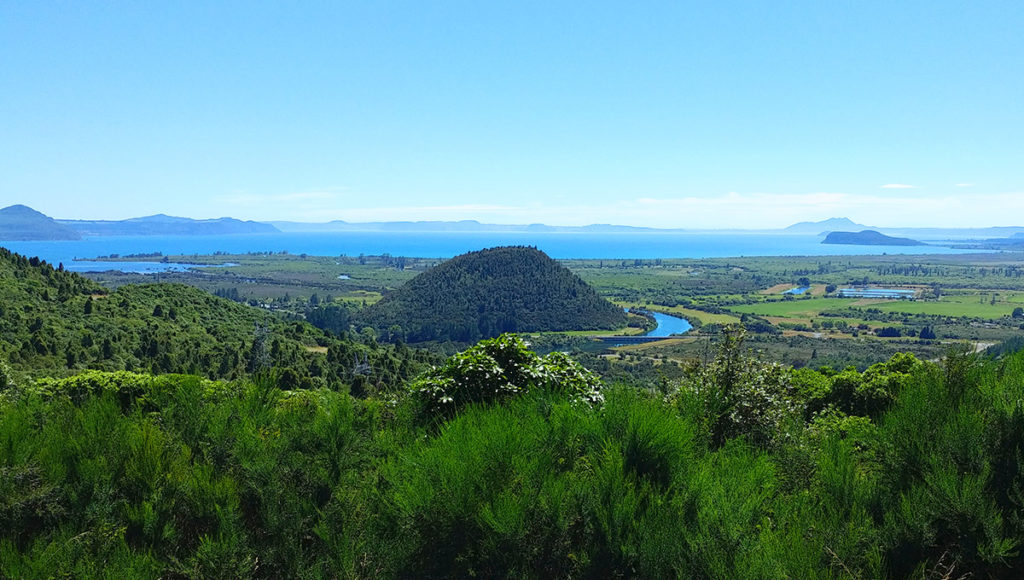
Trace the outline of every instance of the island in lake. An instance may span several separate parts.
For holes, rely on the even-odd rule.
[[[848,232],[834,231],[829,233],[821,243],[826,244],[869,245],[896,246],[911,246],[928,245],[924,243],[913,239],[889,236],[873,230],[865,230],[858,232]]]

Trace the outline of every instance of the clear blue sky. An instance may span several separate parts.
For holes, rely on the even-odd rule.
[[[468,219],[502,223],[616,223],[670,227],[757,227],[842,216],[873,225],[1024,225],[1024,1],[843,2],[472,2],[240,2],[236,3],[0,2],[0,205],[23,203],[60,218],[122,218],[161,213],[201,218],[229,215],[249,219],[331,220]]]

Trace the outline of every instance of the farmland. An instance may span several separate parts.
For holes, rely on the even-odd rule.
[[[996,344],[1021,335],[1022,319],[1013,317],[1014,309],[1024,306],[1024,254],[991,254],[910,256],[779,257],[706,259],[568,260],[560,261],[605,297],[624,307],[636,307],[686,318],[695,326],[686,342],[622,346],[631,356],[680,362],[700,355],[716,338],[722,326],[743,322],[750,330],[750,347],[790,362],[813,365],[827,359],[829,364],[862,366],[883,360],[889,353],[903,350],[934,358],[958,340],[981,345]],[[300,317],[314,303],[335,303],[358,311],[441,260],[391,256],[313,256],[280,254],[168,256],[170,261],[194,264],[193,271],[159,274],[159,281],[182,282]],[[913,288],[918,298],[912,300],[879,300],[835,297],[840,287],[869,286]],[[548,348],[576,350],[595,332],[574,332],[537,341]],[[109,286],[140,281],[141,276],[109,272],[90,275]],[[803,294],[783,294],[788,290],[806,285],[811,289]],[[623,335],[641,332],[637,327],[619,330]]]

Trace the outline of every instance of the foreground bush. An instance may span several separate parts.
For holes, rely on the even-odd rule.
[[[576,400],[589,404],[599,404],[603,399],[600,390],[600,381],[597,376],[560,352],[541,357],[530,351],[527,344],[515,334],[504,334],[499,337],[483,341],[461,353],[451,357],[440,367],[432,369],[413,382],[410,388],[428,416],[450,417],[466,405],[474,403],[489,404],[528,392],[532,389],[543,389],[568,393]]]
[[[491,383],[474,370],[495,362],[502,370],[499,384],[526,384],[512,396],[467,398],[449,419],[424,425],[417,393],[395,403],[361,400],[328,389],[287,391],[273,375],[239,383],[216,383],[193,377],[100,373],[5,387],[0,403],[0,577],[240,578],[431,577],[934,578],[1017,578],[1024,567],[1024,354],[985,364],[966,352],[953,353],[941,366],[900,357],[856,377],[850,372],[759,374],[760,364],[738,349],[724,350],[718,362],[690,377],[667,397],[657,390],[609,387],[602,405],[579,404],[578,390],[514,374],[545,363],[510,340],[487,343],[451,361],[441,376],[473,378],[484,389]]]

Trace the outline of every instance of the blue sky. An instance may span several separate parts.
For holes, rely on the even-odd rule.
[[[816,2],[421,2],[230,3],[0,2],[0,205],[23,202],[58,218],[120,218],[160,213],[203,218],[228,215],[248,219],[332,220],[469,219],[500,223],[614,223],[668,227],[770,227],[840,215],[879,226],[1024,225],[1024,2]]]

